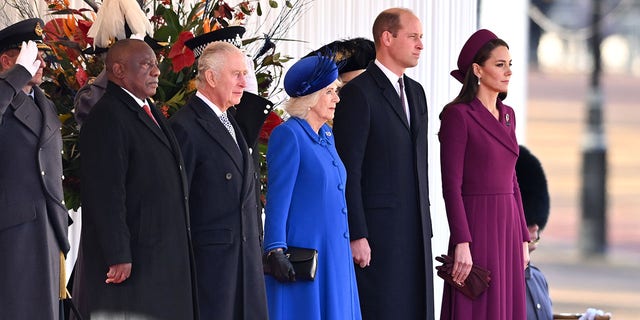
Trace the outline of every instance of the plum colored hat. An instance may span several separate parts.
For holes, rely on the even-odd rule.
[[[303,58],[294,64],[287,72],[284,79],[284,87],[287,94],[291,97],[298,97],[307,95],[315,92],[327,86],[333,82],[338,78],[338,68],[333,59],[325,56],[318,55]]]
[[[0,30],[0,53],[10,49],[21,48],[21,42],[34,41],[38,49],[43,50],[50,50],[52,49],[43,42],[43,35],[44,21],[38,18],[32,18],[21,21],[9,26],[4,29]]]
[[[473,59],[479,50],[488,42],[499,38],[494,33],[486,29],[480,29],[470,36],[470,37],[463,46],[459,55],[457,63],[458,69],[451,71],[451,75],[460,82],[463,83],[466,74],[469,68],[473,64]]]
[[[368,39],[359,37],[346,40],[337,40],[323,46],[309,53],[306,57],[319,54],[332,57],[338,66],[340,75],[341,73],[362,69],[366,69],[369,63],[375,59],[375,49],[374,42]]]
[[[230,26],[199,35],[185,42],[185,45],[192,50],[196,58],[200,56],[208,44],[218,41],[228,42],[239,48],[242,48],[242,37],[247,29],[241,26]]]
[[[524,146],[520,146],[519,156],[516,165],[516,173],[521,193],[525,218],[528,226],[536,224],[543,230],[547,223],[550,211],[550,200],[546,177],[540,161]]]

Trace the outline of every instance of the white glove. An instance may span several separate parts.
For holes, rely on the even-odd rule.
[[[246,56],[245,60],[247,67],[247,74],[245,78],[246,82],[246,86],[244,90],[245,91],[258,95],[258,87],[257,80],[255,72],[253,65],[253,61],[250,57]]]
[[[601,316],[605,314],[604,313],[603,310],[596,309],[592,308],[588,308],[584,314],[578,319],[581,320],[594,320],[597,315]]]
[[[23,40],[19,54],[16,60],[16,64],[20,64],[27,69],[33,78],[36,73],[40,67],[41,62],[38,58],[38,49],[36,43],[33,41],[29,41],[25,44]]]

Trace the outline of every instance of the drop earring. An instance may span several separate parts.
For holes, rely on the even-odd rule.
[[[480,86],[481,82],[480,78],[481,79],[482,78],[478,77],[477,85]]]

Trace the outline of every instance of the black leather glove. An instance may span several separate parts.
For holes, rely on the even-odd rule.
[[[279,250],[275,250],[270,252],[267,257],[267,264],[269,265],[270,273],[271,275],[281,282],[295,282],[295,272],[291,263],[285,255],[283,251]]]

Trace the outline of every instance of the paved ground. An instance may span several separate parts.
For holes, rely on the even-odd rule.
[[[527,112],[527,139],[525,143],[541,161],[546,171],[551,195],[551,216],[537,251],[532,254],[532,261],[541,268],[549,280],[555,312],[582,312],[589,306],[612,312],[614,319],[640,319],[640,79],[626,76],[605,76],[602,80],[603,85],[608,167],[607,188],[608,192],[607,223],[608,245],[606,254],[601,257],[584,257],[578,249],[580,220],[581,146],[584,133],[589,79],[589,75],[545,74],[533,72],[529,78],[529,100]]]

